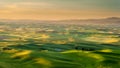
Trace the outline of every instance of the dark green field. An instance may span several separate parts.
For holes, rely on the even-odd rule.
[[[68,25],[62,24],[64,25],[58,24],[41,24],[37,23],[37,24],[32,23],[28,24],[5,23],[1,23],[0,26],[0,68],[119,68],[120,66],[120,28],[118,27],[111,26],[107,25],[103,26],[93,25],[76,25],[70,24],[72,25]]]

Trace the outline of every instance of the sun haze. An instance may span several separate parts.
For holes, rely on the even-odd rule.
[[[1,7],[0,5],[0,19],[30,19],[47,20],[53,20],[70,19],[82,19],[95,18],[112,17],[114,16],[119,17],[120,15],[120,6],[119,8],[120,4],[120,0],[1,0],[0,3]]]

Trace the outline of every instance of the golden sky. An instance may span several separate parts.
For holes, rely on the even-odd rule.
[[[82,19],[95,18],[112,17],[119,17],[120,15],[120,0],[2,0],[4,1],[0,1],[0,19],[30,19],[47,20],[53,20],[70,19]]]

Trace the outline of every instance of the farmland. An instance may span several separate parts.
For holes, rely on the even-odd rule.
[[[44,23],[5,23],[1,22],[0,25],[0,68],[74,68],[119,68],[120,66],[120,26],[118,25],[101,25],[81,24],[62,24],[50,23],[52,24]]]

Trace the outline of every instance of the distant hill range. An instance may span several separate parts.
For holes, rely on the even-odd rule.
[[[118,17],[109,17],[109,18],[95,19],[80,19],[66,20],[14,20],[0,19],[1,24],[2,23],[14,23],[23,24],[36,23],[41,23],[45,24],[43,23],[47,24],[45,23],[50,24],[81,24],[79,25],[84,24],[90,25],[89,24],[95,25],[93,24],[102,25],[100,24],[104,25],[107,24],[111,25],[115,24],[120,25],[120,18]]]

